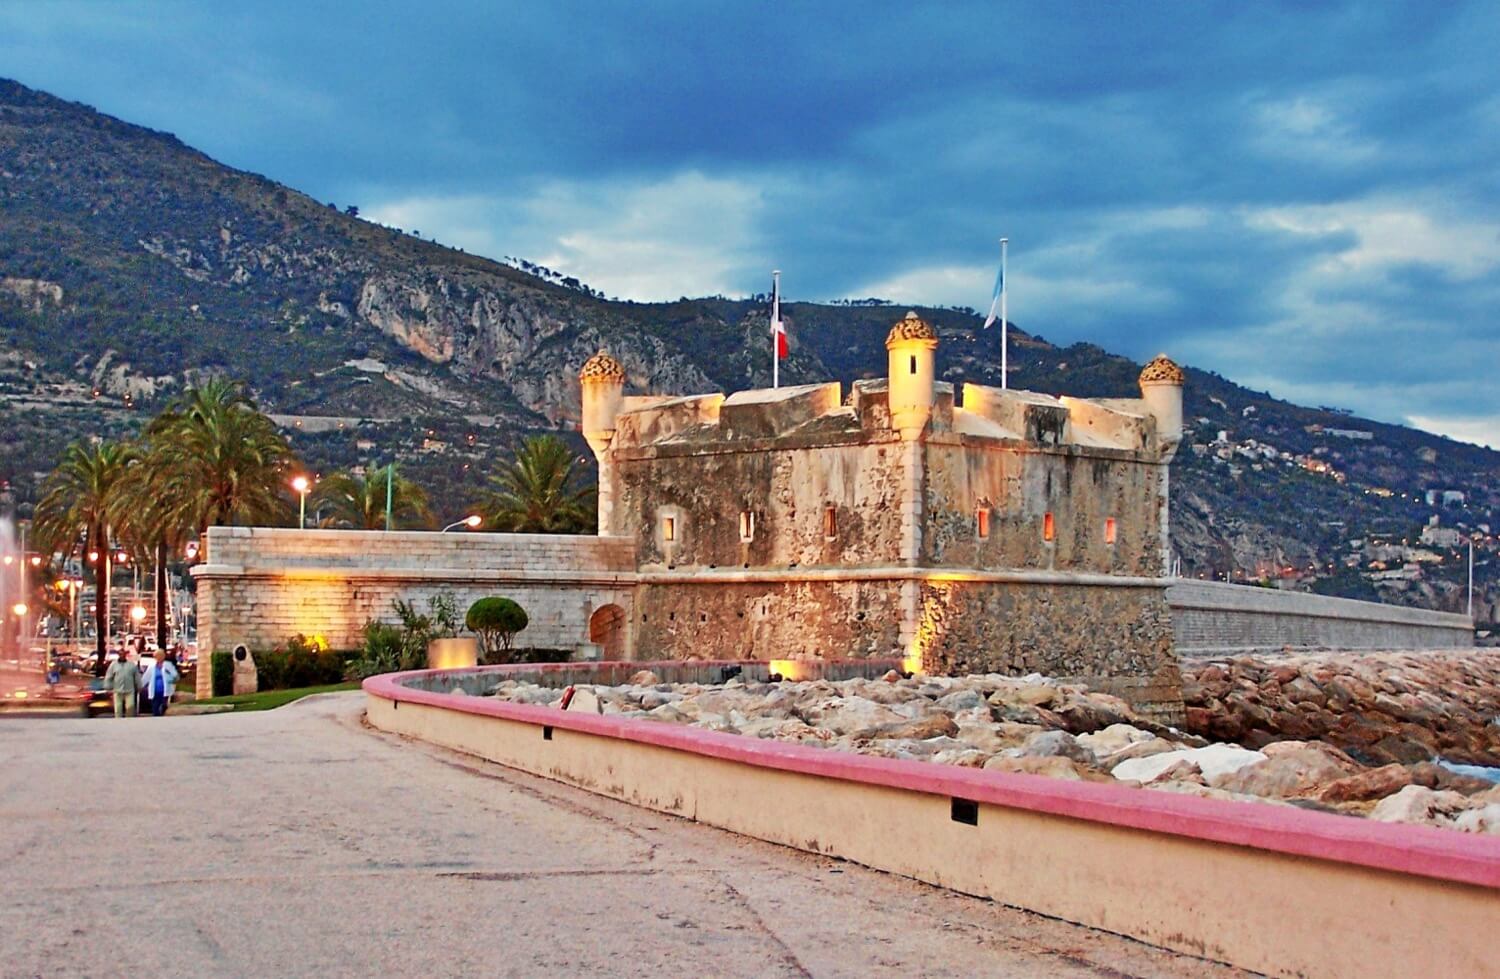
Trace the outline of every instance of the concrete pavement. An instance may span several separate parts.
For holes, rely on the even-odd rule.
[[[1112,936],[646,811],[435,748],[378,734],[361,725],[361,693],[314,697],[269,713],[128,720],[0,718],[0,975],[380,975],[1051,976],[1237,976],[1241,973]]]

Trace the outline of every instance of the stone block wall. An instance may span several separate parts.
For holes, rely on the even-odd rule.
[[[1183,718],[1180,670],[1173,649],[1172,625],[1162,580],[1120,579],[1112,583],[1093,576],[1057,575],[1026,580],[1022,575],[1008,581],[955,581],[938,578],[922,581],[914,644],[927,672],[952,674],[997,672],[1012,675],[1041,673],[1121,696],[1139,710],[1170,724]]]
[[[643,574],[632,625],[636,639],[636,655],[641,658],[730,660],[737,659],[852,659],[901,656],[899,582],[888,580],[835,580],[824,576],[799,580],[761,578],[755,575],[657,575]]]
[[[1167,592],[1177,650],[1181,655],[1207,655],[1321,648],[1338,650],[1447,648],[1473,646],[1473,626],[1467,616],[1360,601],[1215,582],[1174,580]]]
[[[522,645],[570,649],[590,639],[590,616],[610,605],[620,609],[628,630],[634,587],[632,542],[619,538],[561,535],[442,534],[427,532],[304,531],[274,528],[210,528],[206,562],[192,570],[196,580],[200,657],[243,643],[253,650],[271,649],[295,634],[323,636],[334,649],[357,648],[366,621],[394,621],[393,600],[412,601],[425,610],[427,598],[442,591],[453,594],[461,615],[474,600],[495,594],[514,598],[528,611],[529,624],[518,640]],[[199,670],[200,695],[208,694],[209,670]]]

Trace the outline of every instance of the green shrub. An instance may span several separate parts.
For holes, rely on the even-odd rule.
[[[211,663],[211,693],[213,697],[227,696],[232,694],[233,680],[233,654],[226,652],[213,652],[210,657]]]
[[[346,666],[348,676],[355,680],[383,673],[422,669],[427,666],[427,646],[433,639],[457,637],[461,628],[458,618],[456,602],[451,593],[443,592],[428,597],[427,612],[420,612],[416,603],[396,599],[391,605],[399,624],[389,624],[371,620],[364,625],[364,645]]]
[[[344,679],[346,671],[346,656],[328,649],[318,637],[310,639],[300,634],[292,637],[273,650],[254,653],[258,689],[262,691],[290,689],[339,683]]]
[[[478,634],[486,663],[504,663],[511,661],[511,647],[515,634],[525,629],[528,623],[528,616],[522,607],[513,600],[503,597],[488,597],[477,600],[470,608],[466,616],[465,623],[469,630]]]

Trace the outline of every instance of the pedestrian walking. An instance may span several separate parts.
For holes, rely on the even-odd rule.
[[[110,664],[104,675],[104,688],[112,691],[115,717],[136,716],[137,710],[137,695],[140,688],[141,677],[137,665],[129,660],[123,648],[119,656]]]
[[[174,693],[179,674],[175,664],[167,661],[165,650],[157,648],[154,660],[144,673],[143,688],[153,716],[159,717],[165,714],[171,697]]]

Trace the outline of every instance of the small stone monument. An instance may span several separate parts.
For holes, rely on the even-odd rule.
[[[249,694],[258,692],[258,672],[253,657],[248,648],[243,644],[239,644],[233,650],[233,666],[232,693],[236,695],[243,694]]]

